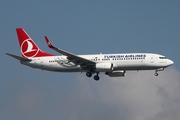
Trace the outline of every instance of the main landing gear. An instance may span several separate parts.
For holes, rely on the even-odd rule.
[[[87,77],[91,77],[92,75],[92,73],[91,72],[87,72],[86,75]]]
[[[97,75],[94,76],[94,80],[98,81],[100,78],[98,74],[100,73],[98,72],[97,71]],[[92,75],[92,73],[91,72],[87,72],[86,75],[87,77],[91,77]]]
[[[96,73],[98,74],[94,76],[94,80],[98,81],[100,79],[98,75],[100,73]]]

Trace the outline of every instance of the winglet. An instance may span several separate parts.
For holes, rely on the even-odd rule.
[[[47,36],[45,36],[46,42],[49,48],[55,48],[50,41]]]

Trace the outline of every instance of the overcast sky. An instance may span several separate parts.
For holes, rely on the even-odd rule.
[[[74,1],[62,0],[47,1],[39,2],[34,0],[28,1],[19,0],[13,1],[1,0],[0,9],[1,20],[0,21],[0,36],[1,42],[0,46],[1,56],[0,93],[0,119],[17,120],[37,120],[41,119],[48,120],[86,120],[101,120],[99,119],[109,120],[179,120],[180,116],[180,62],[179,64],[180,56],[179,52],[180,38],[180,0],[151,0],[147,1],[137,0],[115,0],[111,1],[105,0],[93,0],[89,1],[79,0]],[[154,76],[154,71],[127,72],[127,76],[123,78],[112,78],[100,73],[101,80],[97,82],[91,78],[87,78],[85,73],[56,73],[33,69],[29,67],[21,65],[18,61],[4,54],[6,51],[17,55],[21,55],[16,33],[15,30],[18,27],[23,27],[26,31],[42,50],[53,54],[60,55],[47,47],[44,38],[45,34],[57,47],[76,54],[111,53],[148,52],[162,54],[173,60],[175,64],[159,74],[158,78]]]

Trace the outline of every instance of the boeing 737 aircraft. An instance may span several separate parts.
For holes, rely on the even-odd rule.
[[[126,71],[135,70],[155,70],[155,76],[158,76],[158,71],[162,71],[167,67],[173,64],[173,61],[169,59],[162,55],[149,53],[135,53],[113,54],[104,54],[80,55],[76,55],[58,48],[54,46],[46,36],[45,37],[48,47],[56,51],[61,54],[63,55],[59,56],[56,56],[52,54],[45,52],[42,51],[25,31],[25,30],[21,28],[17,28],[16,30],[22,55],[23,56],[18,56],[13,54],[7,53],[6,54],[14,58],[19,60],[21,64],[29,66],[33,68],[36,68],[44,70],[59,72],[86,72],[86,76],[91,78],[92,74],[95,74],[94,78],[97,82],[100,79],[98,73],[103,72],[110,77],[120,77],[125,76],[126,72]]]

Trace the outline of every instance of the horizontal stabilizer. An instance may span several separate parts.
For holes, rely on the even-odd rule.
[[[23,61],[31,61],[31,59],[26,58],[12,54],[8,53],[4,53],[18,60]]]

